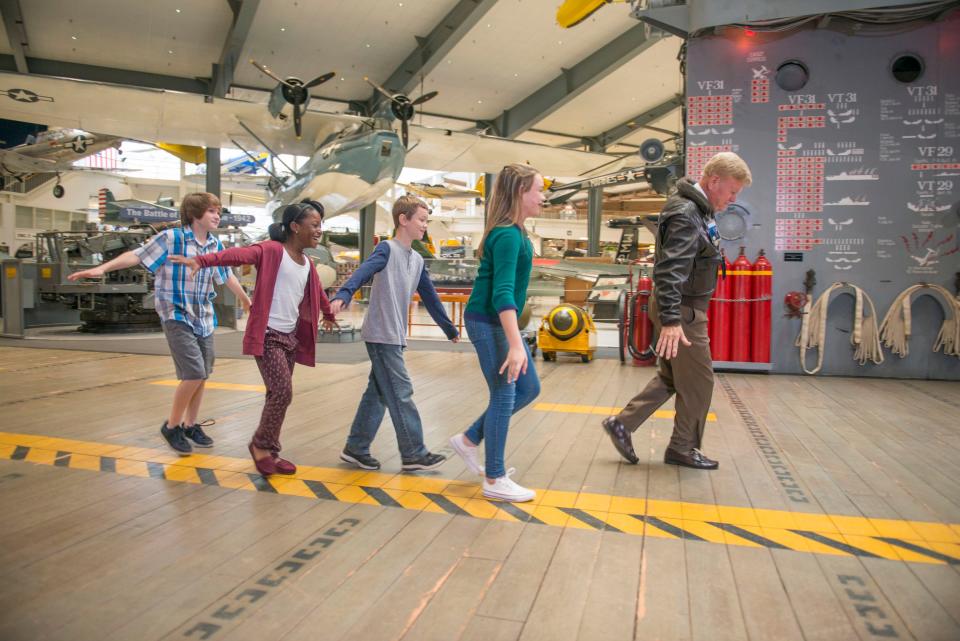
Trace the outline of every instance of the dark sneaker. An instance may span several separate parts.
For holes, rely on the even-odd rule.
[[[414,459],[406,460],[402,461],[402,471],[423,471],[436,469],[446,461],[446,457],[440,454],[432,453],[428,452],[422,456]]]
[[[360,454],[354,453],[345,448],[340,455],[340,459],[345,462],[349,463],[366,470],[379,470],[381,466],[380,462],[375,458],[368,454]]]
[[[184,433],[184,428],[180,425],[170,428],[165,420],[160,431],[170,447],[179,454],[184,455],[192,454],[193,448],[187,440]]]
[[[184,435],[194,443],[198,447],[205,448],[209,448],[213,446],[214,442],[212,438],[205,434],[202,428],[199,424],[195,424],[188,428],[184,428]]]

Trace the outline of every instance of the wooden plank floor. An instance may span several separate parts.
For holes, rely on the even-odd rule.
[[[672,421],[654,418],[634,435],[640,465],[621,464],[590,408],[622,405],[646,383],[653,370],[621,366],[617,361],[537,363],[543,379],[542,403],[586,407],[576,412],[526,408],[512,422],[506,464],[517,468],[517,481],[540,490],[538,503],[512,515],[470,498],[477,484],[457,459],[420,477],[396,477],[400,463],[388,418],[372,451],[384,464],[383,474],[345,482],[341,501],[257,490],[245,449],[262,409],[261,380],[253,361],[220,359],[202,407],[216,445],[207,458],[237,481],[213,486],[179,474],[190,465],[165,452],[157,430],[170,402],[173,367],[168,357],[4,347],[0,349],[0,515],[0,639],[139,640],[170,639],[559,640],[876,639],[957,640],[960,628],[960,387],[953,383],[719,374],[704,450],[722,463],[718,471],[700,472],[661,464]],[[294,398],[283,433],[284,453],[313,474],[350,476],[337,459],[368,375],[367,363],[297,367]],[[407,356],[429,448],[443,451],[449,436],[464,429],[482,411],[487,394],[473,354],[411,350]],[[384,507],[357,488],[378,487],[388,499],[407,486],[432,493],[478,518],[447,513],[442,509]],[[905,541],[919,541],[926,553],[887,543],[877,533]],[[112,460],[112,471],[100,471],[103,457]],[[748,521],[728,519],[739,508]]]

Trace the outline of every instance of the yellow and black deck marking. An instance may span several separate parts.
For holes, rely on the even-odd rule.
[[[164,450],[41,436],[0,432],[0,458],[48,465],[311,498],[451,514],[484,519],[498,519],[550,526],[601,530],[629,534],[734,545],[926,563],[960,564],[960,524],[955,524],[808,513],[638,498],[570,491],[538,490],[536,501],[517,505],[483,499],[480,483],[412,475],[300,466],[296,475],[263,477],[255,472],[250,459],[198,454],[180,457]]]
[[[532,406],[532,410],[551,412],[585,414],[593,414],[606,416],[615,415],[621,411],[622,407],[553,403],[539,402]],[[208,381],[205,386],[206,389],[250,392],[265,392],[264,385],[227,383]],[[675,410],[656,410],[652,418],[673,419],[675,415]],[[153,385],[169,386],[176,387],[180,382],[176,380],[157,380],[149,382]],[[708,412],[707,422],[715,422],[717,418],[715,412]]]

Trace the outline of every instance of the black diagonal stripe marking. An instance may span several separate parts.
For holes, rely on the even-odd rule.
[[[116,473],[116,459],[111,457],[102,456],[100,459],[100,472],[107,472]]]
[[[799,530],[788,530],[794,533],[828,546],[845,552],[852,555],[861,556],[869,558],[882,558],[875,554],[850,545],[843,542],[832,539],[815,532]]]
[[[303,480],[304,484],[313,492],[316,497],[320,499],[337,501],[339,500],[322,482],[313,480]]]
[[[247,473],[248,477],[259,492],[277,493],[277,490],[271,485],[266,477],[253,473]]]
[[[29,447],[21,446],[16,446],[16,447],[10,458],[13,460],[24,460],[28,453],[30,449]]]
[[[521,509],[512,503],[508,502],[492,501],[488,501],[494,506],[510,514],[519,520],[524,522],[544,525],[543,521]]]
[[[465,516],[473,516],[442,495],[434,493],[425,493],[423,494],[449,514]]]
[[[582,510],[574,508],[559,507],[560,510],[588,525],[598,530],[605,530],[615,532],[622,532],[621,530],[597,518]]]
[[[219,482],[213,470],[208,468],[196,468],[196,471],[201,481],[205,485],[210,485],[219,486]]]
[[[383,489],[374,487],[360,486],[364,491],[381,505],[391,507],[404,507],[387,493]]]
[[[960,559],[899,539],[888,537],[872,537],[885,542],[941,561],[954,565],[960,564]]]
[[[147,463],[148,474],[152,478],[165,479],[165,469],[163,464],[155,462],[149,461]]]
[[[71,456],[71,452],[58,451],[55,458],[54,465],[61,467],[69,467],[70,460]]]
[[[731,524],[716,522],[708,522],[709,524],[730,533],[766,547],[776,549],[783,549],[787,550],[791,549],[777,542]]]
[[[633,514],[633,517],[675,536],[682,539],[698,541],[706,541],[703,538],[691,532],[682,529],[653,516]]]

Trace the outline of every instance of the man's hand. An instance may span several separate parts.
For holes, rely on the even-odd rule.
[[[184,265],[188,267],[188,274],[190,278],[194,277],[200,268],[199,263],[194,258],[178,255],[169,255],[168,258],[173,263]]]
[[[240,300],[243,310],[245,313],[249,314],[251,308],[252,302],[249,296],[244,295]]]
[[[74,282],[83,278],[101,278],[105,273],[101,265],[91,268],[71,273],[67,277],[69,281]]]
[[[343,303],[342,299],[335,299],[330,302],[330,307],[332,315],[337,315],[341,311],[343,307]]]
[[[680,343],[689,347],[691,343],[686,337],[683,331],[682,326],[678,324],[674,326],[662,327],[655,350],[658,355],[667,360],[674,358],[678,352]]]

